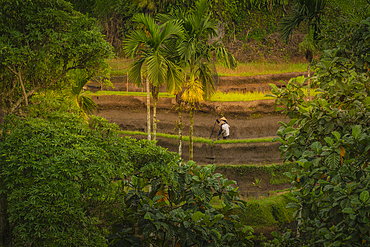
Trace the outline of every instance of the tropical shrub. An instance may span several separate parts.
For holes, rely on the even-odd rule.
[[[168,246],[179,243],[183,246],[197,245],[202,246],[251,246],[252,229],[241,225],[239,217],[232,212],[237,208],[239,213],[244,210],[244,202],[238,198],[238,189],[230,186],[236,181],[229,181],[220,174],[214,174],[215,166],[199,167],[192,163],[180,165],[179,156],[158,146],[153,141],[124,138],[119,135],[118,126],[96,116],[90,116],[89,120],[79,117],[77,104],[64,101],[55,94],[49,92],[47,96],[35,95],[21,116],[8,115],[0,128],[0,205],[1,239],[0,246],[106,246],[110,244],[116,246]],[[222,206],[215,210],[210,202],[216,196]]]
[[[4,240],[0,245],[7,246],[83,246],[107,246],[106,239],[108,220],[111,215],[116,215],[115,211],[121,204],[121,196],[123,192],[118,189],[117,181],[141,172],[149,173],[155,176],[157,172],[166,173],[166,169],[172,166],[177,166],[178,157],[174,154],[170,153],[148,141],[137,141],[133,139],[120,137],[117,131],[118,127],[101,118],[92,116],[89,122],[79,117],[77,108],[73,103],[67,104],[63,102],[42,97],[34,97],[32,106],[27,109],[26,117],[9,115],[0,127],[0,195],[3,200],[0,208],[8,208],[6,215],[2,214],[1,222],[7,222],[8,229],[1,225],[2,234],[10,229],[11,234],[10,239]]]
[[[340,42],[333,49],[324,51],[316,67],[315,79],[320,93],[314,100],[306,102],[300,98],[285,93],[289,88],[275,90],[274,94],[285,107],[284,111],[293,119],[288,123],[283,123],[277,132],[278,136],[277,140],[281,142],[280,150],[285,154],[285,160],[295,161],[300,167],[297,174],[285,173],[292,179],[293,193],[297,199],[297,203],[291,203],[287,206],[296,209],[295,216],[298,221],[298,229],[297,233],[288,232],[281,236],[277,235],[272,246],[357,246],[368,245],[370,241],[370,199],[369,193],[370,175],[370,125],[369,121],[370,113],[370,105],[369,70],[367,64],[369,57],[365,45],[369,40],[370,21],[366,20],[353,27],[347,39]],[[295,95],[301,96],[299,92],[304,83],[289,87],[295,90]]]
[[[238,198],[238,189],[231,186],[236,181],[229,180],[219,173],[214,174],[215,165],[199,167],[192,161],[177,167],[173,167],[172,172],[148,179],[133,176],[131,180],[121,183],[122,190],[127,192],[124,196],[123,208],[111,230],[109,241],[114,246],[179,246],[222,246],[253,246],[252,237],[252,227],[240,225],[240,218],[234,213],[235,209],[245,211],[244,202]],[[210,202],[216,196],[221,202],[221,207],[216,209]]]

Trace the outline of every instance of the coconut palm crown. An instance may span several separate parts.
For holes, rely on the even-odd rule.
[[[166,83],[168,92],[174,92],[181,86],[183,79],[181,68],[172,61],[171,57],[172,51],[171,44],[173,43],[172,39],[182,39],[182,27],[177,21],[170,21],[163,24],[157,23],[153,17],[143,14],[138,14],[134,16],[133,21],[141,25],[143,29],[133,31],[124,42],[124,49],[127,54],[135,58],[133,64],[131,64],[129,72],[129,78],[138,85],[141,85],[141,78],[142,74],[147,78],[153,87],[152,93],[153,99],[153,139],[156,140],[156,104],[158,100],[158,88]],[[149,116],[148,125],[148,137],[150,140],[150,118]],[[148,99],[148,113],[150,116],[150,102]],[[147,84],[147,94],[149,97],[149,87]]]

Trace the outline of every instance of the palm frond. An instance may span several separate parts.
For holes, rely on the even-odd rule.
[[[200,80],[204,93],[204,97],[208,100],[215,91],[215,87],[213,82],[212,73],[212,72],[207,64],[204,63],[200,63],[196,73],[199,77],[199,82]]]
[[[215,51],[217,59],[222,61],[227,68],[231,68],[233,69],[236,67],[237,63],[235,57],[229,52],[227,50],[223,45],[218,45],[220,46],[216,46]]]
[[[183,40],[183,41],[179,46],[178,51],[181,58],[185,60],[186,64],[190,59],[192,54],[193,54],[196,52],[195,40],[191,38],[189,39]]]
[[[199,81],[195,80],[194,75],[191,75],[190,79],[185,85],[185,89],[181,97],[184,101],[188,103],[193,105],[200,102],[204,100],[204,91],[203,91],[201,83]]]
[[[152,54],[152,55],[147,57],[146,59],[148,78],[149,80],[153,85],[158,86],[164,85],[166,81],[165,79],[166,75],[166,59],[157,51]]]
[[[123,48],[126,54],[132,57],[138,53],[140,48],[149,41],[144,31],[140,30],[135,30],[137,31],[133,31],[123,42]]]
[[[280,38],[287,42],[288,42],[294,28],[299,26],[303,22],[307,22],[309,31],[312,27],[319,32],[320,27],[319,27],[322,20],[321,17],[323,14],[328,0],[297,0],[296,4],[293,11],[290,15],[283,17],[279,24],[277,29],[280,34]]]
[[[139,57],[141,58],[137,59],[130,65],[130,69],[128,74],[131,81],[133,81],[136,85],[140,87],[142,83],[141,79],[142,73],[142,71],[146,71],[144,69],[145,57]]]
[[[162,30],[160,33],[160,38],[158,42],[161,44],[174,36],[178,38],[182,38],[183,28],[180,22],[174,21],[169,21],[171,22],[166,22],[166,23],[162,25]]]
[[[294,14],[283,17],[279,23],[278,26],[277,30],[280,34],[280,38],[286,42],[287,43],[295,27],[298,27],[300,24],[301,23],[306,20],[306,17],[300,13],[294,13]]]
[[[133,20],[134,22],[143,24],[145,26],[146,30],[150,35],[153,38],[151,39],[156,39],[156,38],[160,32],[160,30],[157,24],[156,23],[154,18],[149,15],[141,13],[139,14],[134,15]]]
[[[96,108],[97,106],[97,105],[91,98],[84,93],[82,94],[81,94],[78,100],[78,103],[81,110],[85,113],[92,114]]]
[[[70,97],[72,97],[76,103],[79,108],[80,117],[87,118],[87,114],[91,114],[96,108],[96,103],[88,96],[86,94],[83,90],[84,86],[87,84],[91,77],[86,71],[82,70],[74,70],[76,71],[71,71],[72,79],[72,83],[73,81]]]
[[[206,15],[208,8],[207,0],[200,0],[195,3],[195,11],[193,13],[194,20],[196,25],[201,23],[202,18]]]
[[[167,73],[166,77],[167,83],[167,91],[170,93],[174,93],[180,91],[182,86],[183,86],[184,80],[184,74],[179,66],[178,66],[169,60],[167,60]]]
[[[72,93],[74,96],[78,96],[83,90],[83,88],[89,80],[90,78],[86,73],[85,71],[77,70],[73,70],[75,71],[71,71],[73,83],[72,88]]]
[[[185,12],[180,8],[175,8],[171,13],[167,14],[161,14],[161,13],[156,16],[158,21],[162,23],[166,23],[167,22],[176,20],[177,21],[183,22],[185,19]]]

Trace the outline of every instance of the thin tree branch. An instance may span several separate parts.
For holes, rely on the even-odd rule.
[[[12,113],[18,108],[23,101],[24,99],[25,96],[26,98],[30,96],[36,91],[42,88],[44,88],[46,89],[50,87],[55,83],[60,80],[63,76],[65,76],[68,71],[75,69],[81,69],[85,67],[81,66],[74,66],[76,67],[71,67],[66,69],[56,78],[52,81],[45,87],[40,86],[36,87],[27,93],[17,101],[11,109],[9,113],[11,114]]]

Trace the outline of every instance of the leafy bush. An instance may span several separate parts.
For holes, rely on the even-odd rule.
[[[114,246],[171,246],[179,244],[183,246],[252,246],[251,235],[252,228],[241,225],[239,217],[233,213],[237,209],[245,212],[244,202],[238,199],[238,190],[229,185],[236,182],[228,180],[221,174],[213,174],[215,169],[214,165],[199,167],[192,162],[173,168],[172,172],[149,179],[140,178],[133,176],[131,180],[121,184],[123,190],[127,192],[124,197],[124,208],[116,222],[112,227],[109,241]],[[219,209],[215,209],[210,202],[213,197],[217,197],[222,200],[222,205]]]
[[[215,166],[199,167],[192,163],[179,166],[179,156],[164,149],[147,140],[137,141],[133,139],[119,136],[118,126],[98,117],[91,116],[89,120],[80,118],[75,103],[60,101],[56,94],[40,95],[33,97],[31,106],[26,109],[26,116],[8,115],[0,128],[0,209],[8,208],[6,214],[1,214],[0,230],[3,237],[10,228],[10,239],[1,239],[0,246],[106,246],[110,244],[116,246],[167,246],[174,243],[181,243],[182,247],[196,244],[200,246],[244,246],[251,245],[251,228],[242,226],[238,217],[231,212],[235,209],[245,210],[243,201],[239,200],[237,188],[229,186],[235,181],[229,181],[220,174],[213,174]],[[222,202],[222,207],[216,210],[210,203],[211,199],[217,196]]]
[[[333,49],[325,51],[317,65],[316,80],[320,93],[313,101],[304,102],[297,91],[292,95],[299,95],[295,98],[286,93],[289,88],[276,91],[276,96],[285,107],[284,111],[294,118],[287,124],[283,122],[277,133],[282,144],[279,149],[285,154],[285,160],[295,161],[300,167],[297,174],[286,173],[291,179],[297,203],[290,203],[288,207],[297,209],[295,216],[298,221],[298,235],[288,232],[281,236],[276,235],[273,246],[351,246],[369,245],[370,240],[369,233],[370,225],[370,198],[369,194],[370,174],[370,150],[370,105],[369,70],[366,64],[369,59],[369,51],[365,48],[370,36],[370,23],[367,19],[351,29],[351,37],[342,41]],[[302,84],[294,85],[295,90],[301,90]]]
[[[0,205],[8,208],[7,219],[11,226],[12,240],[5,245],[15,244],[19,246],[106,246],[106,225],[110,216],[117,214],[113,211],[120,205],[122,191],[118,190],[117,180],[142,173],[149,173],[154,176],[159,172],[166,173],[166,169],[172,166],[177,166],[178,155],[170,153],[150,142],[120,137],[117,132],[118,127],[99,117],[91,117],[89,122],[78,117],[77,110],[70,105],[47,98],[39,97],[33,99],[34,105],[28,109],[28,117],[8,116],[4,124],[0,126],[0,190],[2,198],[6,198],[5,204]]]

